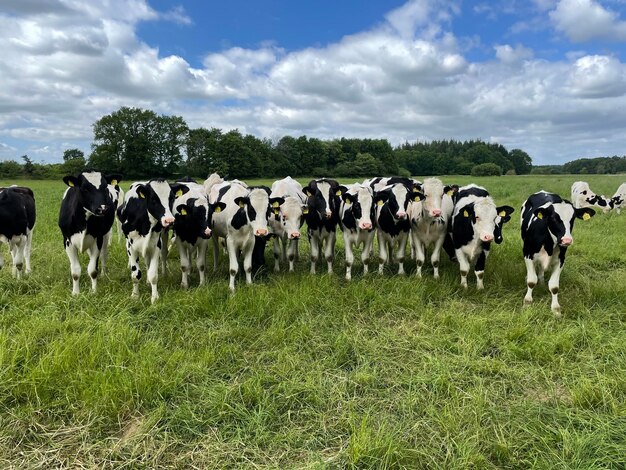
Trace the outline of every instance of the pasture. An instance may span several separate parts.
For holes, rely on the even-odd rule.
[[[343,240],[339,234],[334,276],[323,274],[326,264],[318,262],[318,275],[309,275],[308,242],[304,239],[295,273],[273,274],[270,243],[265,253],[269,269],[247,287],[240,274],[234,296],[229,293],[226,256],[221,256],[218,273],[208,272],[208,285],[197,289],[198,273],[191,274],[189,291],[181,290],[177,252],[170,252],[169,273],[159,279],[160,300],[151,306],[148,286],[142,281],[140,300],[130,300],[131,284],[125,248],[114,238],[106,274],[100,277],[99,292],[91,295],[83,257],[82,294],[72,298],[68,261],[56,221],[65,185],[60,181],[20,181],[35,191],[38,214],[33,240],[32,275],[20,281],[12,279],[5,245],[6,266],[0,273],[0,463],[3,468],[345,468],[626,468],[626,215],[597,213],[590,221],[577,221],[561,281],[562,319],[555,319],[550,310],[550,295],[545,286],[537,286],[532,307],[521,307],[526,288],[519,230],[519,207],[527,196],[542,188],[569,198],[571,182],[584,178],[596,192],[610,196],[626,177],[622,176],[588,176],[444,177],[445,183],[485,185],[498,204],[509,204],[517,209],[504,229],[504,244],[494,246],[487,261],[484,292],[477,292],[472,274],[467,292],[460,287],[458,268],[442,254],[441,279],[435,282],[428,262],[421,280],[411,276],[416,264],[407,260],[408,277],[397,277],[395,264],[381,277],[374,272],[363,278],[360,261],[355,262],[352,282],[344,281]]]

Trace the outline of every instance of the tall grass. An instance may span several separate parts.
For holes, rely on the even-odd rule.
[[[370,275],[364,278],[357,262],[353,282],[343,281],[343,246],[339,243],[334,275],[309,275],[306,242],[295,274],[261,273],[249,287],[239,278],[235,295],[228,294],[226,262],[222,256],[219,272],[209,275],[208,286],[181,291],[177,254],[171,253],[169,273],[159,279],[160,301],[151,306],[148,286],[142,283],[140,300],[130,300],[131,285],[124,246],[114,241],[107,274],[100,280],[98,293],[90,294],[88,277],[82,276],[82,294],[72,298],[69,267],[56,221],[64,185],[60,182],[22,182],[35,190],[38,213],[30,278],[18,281],[11,278],[9,269],[0,272],[0,465],[5,468],[225,468],[260,467],[283,468],[626,468],[626,215],[600,214],[585,223],[577,221],[561,282],[562,319],[556,320],[549,309],[550,296],[545,287],[537,287],[534,306],[521,308],[525,288],[518,211],[505,229],[503,245],[495,246],[487,262],[484,293],[460,288],[458,268],[444,259],[441,280],[435,281],[427,268],[424,278]],[[529,194],[541,188],[567,195],[575,176],[489,178],[449,177],[447,183],[476,181],[491,191],[497,203],[518,207]],[[610,195],[624,178],[616,176],[586,177],[595,191]],[[195,273],[190,285],[198,286]]]

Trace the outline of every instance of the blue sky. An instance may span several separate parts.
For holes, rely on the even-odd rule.
[[[60,162],[64,149],[78,147],[89,153],[93,122],[123,106],[136,106],[183,117],[191,127],[237,128],[246,133],[276,139],[286,135],[305,135],[328,139],[340,136],[386,138],[395,144],[408,140],[455,139],[480,139],[526,150],[538,164],[561,163],[578,157],[626,154],[626,0],[507,0],[497,1],[437,0],[379,1],[333,0],[304,1],[270,0],[247,1],[93,0],[0,0],[0,145],[0,159],[14,159],[26,153],[36,161]]]

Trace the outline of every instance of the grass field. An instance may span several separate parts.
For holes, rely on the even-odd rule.
[[[491,178],[449,177],[444,182],[464,184],[473,181],[486,186],[498,204],[509,204],[517,209],[504,231],[504,243],[493,248],[487,263],[484,292],[476,292],[473,275],[467,292],[460,287],[458,268],[442,256],[442,279],[435,282],[428,267],[423,278],[393,276],[395,265],[383,276],[362,277],[360,261],[355,263],[352,283],[344,282],[343,248],[340,240],[334,275],[308,275],[308,245],[305,241],[296,274],[264,274],[249,287],[239,278],[235,295],[228,293],[226,259],[222,256],[219,273],[209,275],[207,286],[181,291],[177,252],[171,253],[169,274],[159,280],[160,301],[151,306],[148,286],[142,282],[140,300],[130,300],[131,282],[123,243],[113,243],[107,274],[100,279],[99,292],[91,295],[84,265],[80,296],[72,297],[68,263],[57,222],[63,182],[19,182],[34,189],[39,217],[34,234],[31,277],[14,281],[8,265],[0,274],[0,468],[342,468],[626,468],[626,214],[600,214],[587,222],[577,221],[561,282],[562,320],[550,313],[550,295],[544,285],[535,289],[535,305],[522,309],[526,278],[519,232],[519,206],[530,193],[543,188],[567,196],[575,176],[523,176]],[[584,177],[596,192],[611,195],[626,176]],[[272,257],[269,246],[265,256],[271,267]],[[195,272],[190,285],[198,285]]]

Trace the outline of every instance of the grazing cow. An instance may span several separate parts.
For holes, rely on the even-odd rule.
[[[573,244],[572,232],[575,219],[588,220],[596,214],[592,208],[575,208],[571,202],[563,199],[556,194],[540,191],[530,196],[522,205],[521,224],[521,231],[524,259],[527,270],[527,291],[523,303],[527,305],[533,302],[532,292],[538,281],[543,281],[545,271],[551,269],[552,273],[548,283],[548,287],[552,295],[551,309],[556,316],[560,316],[560,306],[558,300],[560,274],[563,268],[567,248]]]
[[[65,192],[61,204],[58,224],[61,230],[64,240],[64,246],[70,262],[70,269],[73,282],[72,294],[77,295],[80,291],[79,282],[81,271],[79,259],[79,254],[88,250],[89,256],[88,272],[92,282],[92,291],[95,292],[97,287],[98,264],[102,249],[107,245],[115,215],[113,201],[108,186],[112,181],[122,179],[119,175],[103,176],[100,172],[92,170],[85,170],[77,176],[66,176],[62,179],[69,187]]]
[[[301,234],[300,230],[304,222],[304,215],[308,210],[302,188],[300,183],[288,176],[281,180],[275,181],[272,185],[270,199],[273,214],[270,218],[270,227],[274,235],[273,251],[275,260],[274,271],[279,273],[280,267],[280,260],[289,262],[289,271],[294,272],[294,262],[298,255],[298,246]]]
[[[225,204],[221,203],[214,205],[209,205],[203,186],[190,182],[176,182],[180,185],[174,189],[176,198],[173,205],[175,240],[179,252],[182,276],[181,287],[186,289],[188,285],[188,275],[191,269],[191,258],[196,255],[196,264],[199,274],[199,285],[205,285],[206,254],[209,240],[211,233],[211,220],[214,209],[219,212],[225,208]]]
[[[379,274],[383,274],[384,266],[388,261],[393,252],[393,248],[397,244],[398,248],[394,259],[399,263],[398,275],[405,274],[403,263],[404,263],[406,243],[410,228],[410,224],[407,212],[411,203],[420,201],[424,198],[423,193],[415,191],[403,184],[399,183],[387,187],[374,193],[374,202],[376,206],[375,222],[379,249]]]
[[[622,183],[619,187],[614,195],[611,199],[614,207],[618,214],[620,214],[622,206],[626,200],[626,183]]]
[[[351,276],[352,266],[354,262],[354,248],[363,244],[363,248],[361,256],[363,266],[364,274],[368,274],[368,268],[370,255],[373,243],[374,233],[373,219],[375,214],[373,198],[373,191],[370,186],[359,184],[354,184],[350,186],[339,186],[342,200],[339,213],[345,248],[346,270],[345,280],[350,280]]]
[[[20,280],[22,276],[24,265],[26,275],[31,272],[30,260],[32,240],[32,232],[36,218],[36,214],[34,194],[30,188],[15,186],[0,189],[0,242],[8,243],[12,259],[12,275]],[[4,259],[0,251],[0,270],[4,265]]]
[[[475,269],[474,269],[477,281],[477,289],[484,289],[483,279],[486,259],[493,241],[498,244],[502,242],[502,225],[509,221],[514,209],[509,206],[496,206],[493,200],[485,189],[479,186],[472,184],[460,188],[455,195],[455,204],[449,230],[453,247],[459,264],[461,276],[461,285],[467,289],[467,276],[471,264],[476,260]]]
[[[330,179],[311,180],[303,190],[307,197],[307,213],[305,217],[308,227],[307,231],[311,249],[311,265],[310,272],[315,275],[316,269],[316,262],[323,249],[329,274],[333,272],[332,264],[333,264],[336,239],[336,231],[339,220],[339,213],[340,199],[338,193],[339,182]]]
[[[417,266],[416,275],[421,277],[421,272],[425,259],[425,250],[433,245],[431,260],[435,279],[439,279],[439,268],[440,252],[447,234],[449,221],[452,215],[454,205],[452,197],[458,189],[458,185],[446,186],[437,178],[427,178],[422,185],[422,191],[424,195],[424,200],[411,205],[409,209],[410,230],[412,251]]]
[[[374,177],[376,178],[367,179],[361,184],[371,187],[374,192],[380,191],[389,186],[397,184],[403,184],[409,188],[413,192],[420,192],[422,189],[422,183],[419,181],[411,178],[401,177]]]
[[[593,207],[594,206],[600,208],[605,213],[609,212],[613,207],[614,203],[613,199],[606,198],[605,196],[595,194],[590,188],[587,182],[578,181],[574,183],[571,188],[571,202],[575,208]]]
[[[175,220],[172,210],[176,190],[185,185],[171,185],[163,179],[157,178],[144,183],[133,183],[125,196],[124,202],[118,209],[117,214],[122,223],[122,230],[126,238],[126,245],[133,284],[132,297],[135,298],[139,296],[139,284],[142,274],[139,263],[140,255],[144,258],[147,271],[147,277],[151,287],[151,302],[154,303],[159,297],[157,286],[159,265],[163,241],[161,237],[162,231],[174,224]]]
[[[268,218],[270,214],[269,195],[270,189],[266,187],[245,187],[240,183],[233,183],[226,182],[212,187],[211,204],[224,203],[224,210],[214,211],[213,219],[214,255],[217,260],[218,246],[216,242],[218,237],[225,238],[229,259],[230,271],[229,288],[233,293],[235,289],[235,278],[239,269],[238,255],[240,251],[243,256],[243,262],[247,285],[252,283],[253,253],[259,237],[264,241],[268,233]],[[213,199],[216,191],[217,196]]]

